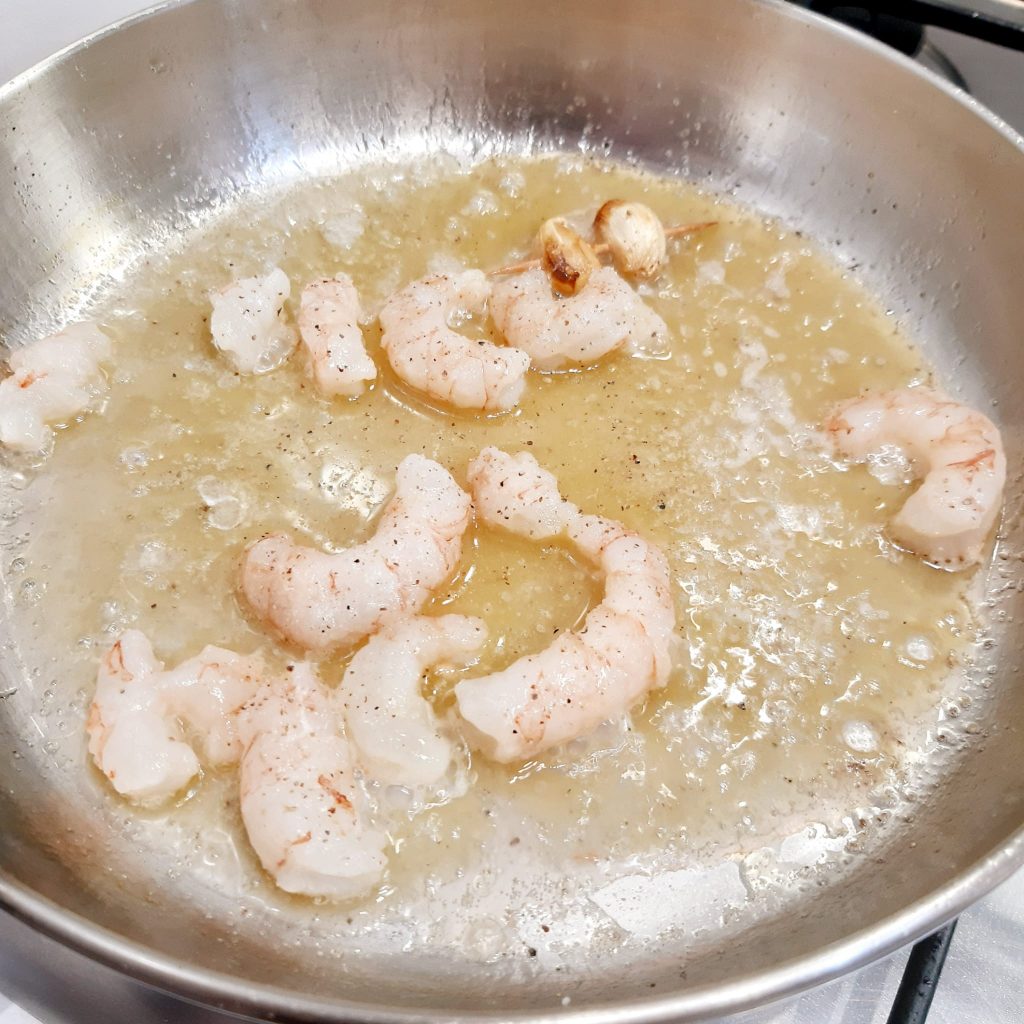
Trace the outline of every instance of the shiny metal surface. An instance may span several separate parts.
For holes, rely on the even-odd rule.
[[[984,112],[878,46],[781,5],[732,0],[715,4],[596,0],[585,15],[528,0],[511,11],[457,0],[428,4],[198,0],[125,25],[19,79],[0,93],[0,329],[9,345],[53,325],[142,253],[194,219],[247,191],[331,171],[367,155],[441,149],[470,154],[505,148],[571,148],[581,144],[684,174],[782,218],[829,243],[882,295],[971,402],[993,402],[1011,454],[1021,452],[1019,324],[1024,322],[1024,291],[1019,288],[1024,161],[1020,140]],[[1016,771],[1024,726],[1024,692],[1018,683],[1022,528],[1012,499],[992,586],[996,623],[995,674],[979,715],[980,731],[936,764],[934,786],[858,868],[697,960],[682,948],[652,948],[648,961],[554,978],[535,965],[507,972],[434,953],[350,958],[328,970],[275,942],[275,932],[230,927],[214,908],[191,905],[160,873],[165,866],[135,863],[76,806],[75,782],[49,765],[20,729],[34,694],[8,655],[3,676],[19,692],[0,706],[0,904],[40,929],[120,970],[171,991],[260,1018],[322,1021],[571,1017],[582,1022],[691,1019],[749,1006],[844,972],[917,937],[979,897],[1024,860],[1024,796]],[[575,984],[568,1011],[556,996]]]
[[[0,1024],[86,1024],[104,1020],[137,1024],[226,1024],[239,1018],[209,1008],[187,1003],[137,983],[45,937],[13,918],[5,917],[0,932],[4,944],[0,956],[0,989],[33,1015],[29,1020],[16,1008],[8,1008],[0,995]],[[1006,1024],[1018,1017],[1019,993],[1014,984],[1024,952],[1024,872],[1019,872],[960,917],[954,948],[944,970],[927,1024]],[[905,950],[801,995],[754,1010],[714,1020],[717,1024],[886,1024],[909,950]]]

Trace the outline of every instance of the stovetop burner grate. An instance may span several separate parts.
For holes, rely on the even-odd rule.
[[[956,919],[932,935],[921,940],[912,948],[886,1024],[922,1024],[926,1021],[957,923]]]
[[[923,26],[941,27],[1014,49],[1024,50],[1024,7],[1019,0],[888,0],[857,4],[838,3],[833,0],[794,0],[798,5],[843,22],[868,33],[911,56],[916,55],[922,43]]]

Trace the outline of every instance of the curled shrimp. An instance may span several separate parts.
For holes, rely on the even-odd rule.
[[[239,279],[210,294],[212,309],[210,325],[213,344],[229,361],[239,373],[260,374],[272,371],[289,358],[297,343],[298,333],[285,319],[284,304],[291,291],[289,279],[280,268],[274,267],[267,275]]]
[[[435,618],[417,617],[385,625],[352,659],[338,692],[344,711],[347,731],[369,775],[384,783],[413,787],[435,783],[445,775],[452,758],[452,746],[421,690],[425,670],[443,663],[463,665],[481,648],[487,632],[481,620],[458,615],[446,615]]]
[[[171,670],[165,670],[143,632],[127,629],[101,658],[96,689],[87,720],[90,755],[118,793],[135,801],[153,803],[176,794],[199,772],[201,760],[214,767],[236,762],[242,750],[237,733],[237,713],[254,691],[262,668],[261,660],[211,646]],[[194,742],[188,741],[184,726]]]
[[[366,382],[375,379],[377,370],[365,347],[359,321],[361,312],[358,294],[348,274],[339,274],[334,277],[312,282],[304,288],[301,296],[298,323],[301,339],[309,354],[310,369],[318,389],[327,396],[357,396],[364,391]]]
[[[292,664],[280,678],[267,678],[239,713],[239,734],[244,747],[240,769],[240,809],[249,840],[263,866],[280,888],[291,893],[345,899],[363,894],[379,880],[385,868],[385,837],[368,824],[355,787],[354,766],[349,745],[340,730],[330,695],[308,663]]]
[[[482,271],[471,270],[453,275],[438,275],[413,282],[388,299],[380,313],[382,331],[381,346],[396,374],[411,387],[438,401],[460,408],[501,412],[515,406],[523,393],[530,357],[518,348],[499,346],[483,340],[475,341],[461,334],[451,326],[451,321],[460,311],[483,312],[492,288]]]
[[[111,359],[111,341],[95,324],[81,323],[70,326],[60,333],[37,340],[10,353],[8,361],[12,374],[0,383],[0,443],[17,450],[35,452],[46,449],[53,435],[50,424],[63,424],[95,406],[107,390],[107,383],[100,366]]]
[[[461,539],[469,521],[470,500],[443,466],[419,455],[408,455],[398,467],[395,493],[385,509],[374,536],[365,542],[334,554],[298,545],[283,533],[267,536],[247,549],[242,561],[241,592],[258,616],[288,640],[310,651],[324,651],[355,642],[377,630],[388,618],[419,611],[435,589],[452,573],[461,556]]]
[[[515,456],[488,447],[470,464],[469,479],[478,514],[489,523],[535,539],[564,536],[605,573],[605,598],[589,612],[581,629],[561,635],[540,653],[524,656],[502,671],[460,682],[455,689],[458,711],[466,723],[470,741],[492,759],[502,762],[520,761],[590,732],[604,720],[623,714],[650,689],[664,685],[671,670],[675,620],[668,565],[662,552],[622,524],[599,516],[585,515],[560,495],[555,478],[526,453]]]
[[[589,364],[620,348],[638,351],[661,351],[668,332],[665,323],[611,267],[601,267],[593,272],[584,288],[578,294],[568,297],[555,294],[543,270],[534,269],[503,279],[494,285],[490,306],[495,324],[511,345],[528,353],[535,367],[542,370],[556,370],[572,364]]]
[[[922,482],[889,523],[890,536],[897,544],[948,570],[965,568],[981,561],[986,539],[1000,511],[1006,474],[1006,460],[999,431],[987,417],[935,390],[916,386],[862,396],[840,404],[824,425],[839,454],[859,462],[890,445],[898,449],[910,462],[914,476]]]

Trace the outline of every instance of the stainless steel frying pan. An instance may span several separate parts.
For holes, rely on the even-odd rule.
[[[541,0],[489,5],[470,0],[198,0],[164,7],[64,53],[0,91],[0,330],[11,345],[49,327],[126,265],[203,213],[242,194],[384,153],[447,149],[463,153],[587,145],[688,177],[779,217],[828,244],[882,295],[965,399],[996,410],[1011,457],[1011,492],[990,587],[994,636],[987,696],[973,707],[978,728],[936,765],[934,785],[877,849],[812,893],[797,896],[757,928],[712,942],[704,956],[663,943],[639,961],[571,965],[557,977],[534,960],[482,967],[443,950],[350,952],[330,963],[280,940],[286,923],[239,921],[191,897],[186,882],[103,830],[70,771],[54,767],[26,725],[40,697],[33,680],[20,677],[15,647],[4,636],[0,712],[0,905],[24,921],[101,962],[167,990],[263,1019],[399,1021],[568,1016],[582,1023],[689,1019],[755,1004],[809,986],[881,955],[938,926],[1024,863],[1024,788],[1021,784],[1024,694],[1020,679],[1024,533],[1018,513],[1024,367],[1019,348],[1024,317],[1024,144],[982,108],[882,47],[783,4],[749,0],[600,0],[560,6]],[[568,989],[575,994],[567,1010],[557,996]]]

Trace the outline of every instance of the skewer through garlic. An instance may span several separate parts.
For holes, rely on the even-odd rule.
[[[538,242],[543,254],[540,259],[527,259],[488,271],[488,278],[518,274],[539,267],[545,271],[555,291],[565,296],[575,295],[584,288],[594,270],[601,266],[600,256],[610,254],[621,274],[645,277],[655,277],[667,257],[667,239],[693,234],[716,225],[718,221],[704,221],[664,228],[652,210],[643,204],[612,199],[602,206],[595,218],[594,227],[603,240],[595,244],[587,241],[560,216],[544,222],[538,234]]]

